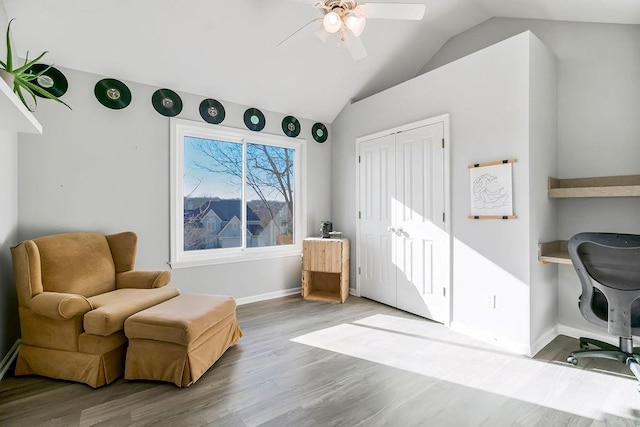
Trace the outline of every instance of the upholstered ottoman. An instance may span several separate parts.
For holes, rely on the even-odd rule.
[[[129,342],[126,356],[125,379],[143,379],[173,382],[179,387],[192,385],[230,347],[236,344],[242,334],[237,321],[235,300],[227,296],[192,294],[183,294],[130,316],[125,322],[124,329]]]

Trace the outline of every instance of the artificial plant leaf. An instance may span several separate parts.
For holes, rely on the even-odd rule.
[[[14,91],[18,96],[25,107],[30,111],[35,111],[35,107],[37,107],[37,102],[36,98],[32,93],[27,90],[32,97],[35,104],[33,109],[28,105],[24,97],[20,88],[21,87],[17,81],[14,85]]]
[[[12,50],[10,38],[10,31],[11,25],[15,18],[10,20],[7,28],[6,37],[7,60],[6,63],[6,71],[12,72]]]
[[[50,99],[60,103],[66,106],[70,109],[72,108],[63,101],[54,95],[42,88],[28,81],[21,80],[21,84],[29,91],[30,91],[32,96],[34,96],[32,92],[36,92],[48,99]]]
[[[23,73],[24,80],[27,81],[31,81],[36,80],[41,76],[52,68],[52,65],[50,65],[45,68],[39,72],[35,74],[28,72],[30,73]]]
[[[54,66],[52,65],[47,66],[47,67],[40,71],[35,74],[30,73],[36,78],[39,77],[48,71]]]
[[[36,58],[31,61],[27,62],[25,60],[25,64],[14,71],[14,73],[21,73],[25,71],[40,60],[44,55],[48,53],[48,51],[45,51]]]

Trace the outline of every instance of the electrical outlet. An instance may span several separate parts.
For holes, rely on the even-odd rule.
[[[496,297],[495,294],[487,294],[485,300],[485,304],[487,308],[495,309],[496,305],[495,306],[496,301]]]

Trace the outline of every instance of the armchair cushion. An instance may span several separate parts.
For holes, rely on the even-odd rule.
[[[91,297],[87,299],[95,309],[84,315],[84,328],[87,333],[104,336],[123,330],[125,320],[133,314],[179,295],[179,289],[164,287],[155,289],[120,289]]]
[[[118,347],[126,345],[127,341],[123,330],[105,337],[86,333],[82,333],[79,337],[78,342],[78,350],[83,353],[101,355],[99,354],[104,354]]]
[[[34,296],[29,303],[29,307],[34,313],[56,320],[64,320],[83,315],[88,312],[93,308],[89,301],[83,296],[74,294],[53,292],[44,292]]]
[[[41,273],[42,286],[44,291],[73,293],[88,297],[115,290],[115,269],[113,257],[107,240],[104,235],[96,233],[76,232],[43,237],[34,240],[40,255]]]

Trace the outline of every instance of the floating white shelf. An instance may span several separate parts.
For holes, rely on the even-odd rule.
[[[556,241],[541,243],[538,244],[538,259],[542,264],[551,263],[572,265],[572,262],[569,256],[567,248],[568,241],[564,240],[556,240]]]
[[[32,133],[42,134],[42,126],[14,93],[4,80],[0,79],[0,131],[6,131]]]
[[[627,175],[623,176],[593,177],[583,178],[558,179],[550,177],[548,183],[548,194],[549,198],[573,198],[606,197],[640,197],[640,175]]]

